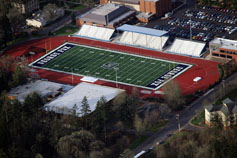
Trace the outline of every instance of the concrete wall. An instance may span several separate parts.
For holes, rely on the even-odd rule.
[[[124,3],[120,2],[110,1],[109,4],[111,2],[115,4],[123,5],[127,6],[127,7],[137,11],[140,11],[140,6],[138,4],[134,4]]]

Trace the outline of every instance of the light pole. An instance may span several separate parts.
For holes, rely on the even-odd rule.
[[[113,69],[115,70],[116,80],[116,88],[118,88],[117,73],[117,71],[120,69],[116,67]]]
[[[178,120],[178,124],[179,132],[181,130],[180,123],[180,117],[179,119],[180,115],[178,114],[176,114],[176,119]]]
[[[191,22],[193,22],[191,20],[192,14],[187,14],[187,16],[188,16],[190,20],[189,19],[190,25],[190,40],[192,40],[192,26]]]
[[[31,52],[30,50],[29,54],[31,55],[31,62],[33,62],[33,55],[35,55],[35,52]]]
[[[73,68],[71,68],[72,76],[72,84],[73,86],[74,79],[73,72]]]
[[[224,95],[225,95],[225,80],[222,80],[222,83]]]

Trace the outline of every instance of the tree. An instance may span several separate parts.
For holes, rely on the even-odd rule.
[[[16,34],[17,33],[22,32],[22,27],[26,24],[26,20],[24,16],[15,8],[11,8],[13,9],[10,9],[8,14],[7,15],[7,16],[9,20],[11,25],[11,29],[15,36]]]
[[[0,8],[0,17],[3,16],[4,16],[8,13],[10,6],[10,1],[6,0],[0,0],[0,5],[1,3]]]
[[[143,121],[138,115],[136,115],[134,121],[134,126],[137,132],[143,132],[144,131],[146,127],[144,126]]]
[[[189,140],[187,141],[183,144],[179,146],[179,150],[183,152],[179,152],[179,156],[177,157],[182,158],[194,158],[194,154],[195,155],[197,150],[197,146],[193,140]]]
[[[175,151],[173,147],[171,147],[170,143],[166,143],[168,144],[164,144],[160,146],[156,149],[157,157],[158,158],[177,158],[177,151]]]
[[[39,108],[43,107],[44,103],[43,99],[41,97],[38,93],[35,92],[31,94],[26,97],[24,102],[23,105],[23,111],[26,115],[26,116],[30,117],[29,116],[35,115],[35,114],[39,109]]]
[[[56,11],[56,10],[60,9],[54,4],[48,3],[47,5],[43,7],[43,12],[44,16],[48,22],[49,21],[51,20],[56,18],[54,17],[58,17],[58,15]]]
[[[213,128],[216,134],[217,136],[218,134],[216,133],[220,133],[218,132],[223,128],[223,124],[222,119],[217,112],[216,114],[212,114],[211,117],[211,121],[210,119],[211,123],[211,125],[215,128]]]
[[[126,95],[123,102],[120,103],[120,105],[114,105],[115,108],[112,109],[115,110],[120,121],[122,121],[124,124],[129,125],[133,125],[133,121],[135,117],[135,115],[137,104],[137,100],[134,100],[134,98]],[[117,103],[119,103],[118,101]]]
[[[125,149],[121,155],[120,158],[134,158],[134,154],[133,153],[130,149]]]
[[[13,81],[11,83],[11,87],[15,87],[19,85],[25,84],[27,81],[27,76],[25,71],[23,71],[23,69],[19,66],[17,66],[12,76],[13,77]]]
[[[85,124],[85,125],[86,130],[88,125],[87,124],[88,122],[87,117],[90,112],[91,112],[90,107],[88,103],[88,101],[85,95],[84,97],[81,103],[82,103],[81,108],[81,115],[83,119],[83,124]]]
[[[203,146],[198,148],[194,157],[197,158],[201,158],[199,157],[204,158],[211,158],[211,156],[209,152],[209,145],[203,145]]]
[[[104,96],[102,96],[98,102],[97,101],[96,108],[93,114],[92,127],[93,130],[97,135],[102,136],[99,134],[103,134],[104,132],[104,140],[106,140],[106,122],[107,118],[106,117],[106,113],[105,109],[106,103],[107,102]]]
[[[104,143],[95,139],[94,135],[89,132],[89,131],[82,130],[78,132],[74,132],[70,135],[65,136],[59,139],[59,141],[57,145],[57,151],[59,155],[63,158],[75,158],[73,157],[87,158],[92,154],[90,153],[103,151],[104,145]]]
[[[90,107],[88,103],[87,97],[85,95],[84,97],[81,103],[82,103],[81,108],[81,114],[82,116],[86,116],[91,112]]]
[[[182,104],[184,103],[184,100],[182,96],[182,92],[180,87],[179,86],[175,81],[172,80],[170,81],[163,86],[164,96],[165,99],[168,104],[172,110],[180,110],[178,109],[182,108]]]
[[[5,16],[7,15],[2,15],[4,16],[0,16],[0,49],[2,46],[6,46],[7,42],[11,40],[12,38],[12,30],[8,28],[12,28],[11,27],[10,23],[7,17]],[[0,12],[1,14],[1,10]]]

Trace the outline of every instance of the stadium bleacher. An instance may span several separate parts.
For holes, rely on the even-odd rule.
[[[183,39],[180,39],[176,38],[172,45],[171,46],[171,47],[166,50],[167,52],[174,53],[182,55],[186,55],[196,57],[201,57],[204,50],[206,44],[203,42],[192,41]]]
[[[81,36],[91,38],[103,40],[108,41],[110,40],[115,30],[113,29],[106,28],[102,27],[93,26],[84,24],[81,29],[80,29],[78,33],[76,33],[77,36]]]
[[[160,36],[162,37],[148,35],[139,33],[127,32],[126,30],[122,35],[119,41],[120,43],[124,43],[126,44],[139,46],[144,47],[160,50],[162,50],[162,49],[166,43],[168,39],[168,37],[166,36]]]
[[[121,26],[116,30],[123,31],[123,33],[119,41],[118,42],[126,44],[131,45],[139,46],[153,49],[162,50],[164,47],[168,39],[167,32],[165,31],[148,28],[136,26],[128,25],[126,24]]]

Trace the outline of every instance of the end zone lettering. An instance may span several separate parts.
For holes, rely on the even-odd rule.
[[[189,65],[179,64],[177,66],[163,75],[155,80],[151,83],[146,86],[146,87],[156,89],[160,87],[162,85],[168,80],[171,78],[173,78],[173,77],[178,75],[179,74],[180,74],[188,68],[189,68]]]
[[[34,63],[33,62],[33,66],[38,66],[40,67],[46,64],[51,60],[55,59],[55,58],[69,50],[75,46],[71,44],[65,44],[65,45],[58,48],[46,55],[38,60]]]

